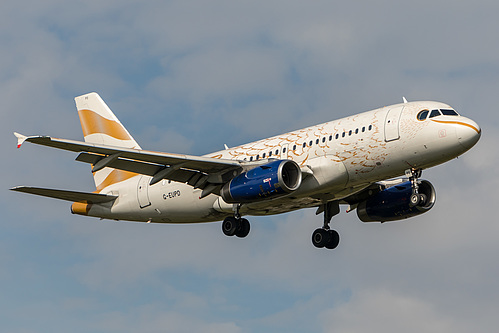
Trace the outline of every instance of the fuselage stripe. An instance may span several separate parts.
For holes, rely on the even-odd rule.
[[[471,128],[477,132],[478,133],[480,133],[480,130],[474,126],[473,125],[462,122],[454,121],[442,121],[431,119],[431,121],[444,124],[454,124],[466,126]]]

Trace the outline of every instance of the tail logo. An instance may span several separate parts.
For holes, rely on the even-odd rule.
[[[84,109],[78,111],[81,123],[84,136],[86,137],[92,134],[105,134],[119,140],[133,140],[121,124],[115,121],[107,119],[90,110]]]

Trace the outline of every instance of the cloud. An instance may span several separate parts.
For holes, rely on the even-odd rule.
[[[445,314],[441,313],[435,308],[433,304],[417,298],[412,298],[404,295],[396,294],[387,290],[360,290],[353,297],[350,302],[337,308],[327,310],[321,313],[321,318],[323,321],[323,332],[346,332],[350,333],[370,331],[405,332],[465,332],[468,330],[457,324],[453,318],[448,318]]]

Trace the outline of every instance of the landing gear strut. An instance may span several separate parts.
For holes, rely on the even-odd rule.
[[[241,205],[237,205],[235,209],[235,214],[232,216],[226,217],[222,223],[222,229],[223,233],[227,236],[236,236],[240,238],[244,238],[249,234],[250,230],[250,224],[248,220],[244,218],[242,218],[239,212],[240,206]]]
[[[324,223],[323,227],[315,230],[312,235],[312,242],[315,247],[320,248],[334,249],[338,246],[340,239],[339,234],[334,230],[330,230],[329,224],[333,216],[339,214],[339,204],[336,200],[335,202],[328,202],[320,208],[324,211]]]
[[[418,178],[420,178],[422,174],[422,170],[420,169],[416,169],[412,168],[405,171],[405,174],[407,178],[408,176],[410,183],[411,181],[412,193],[409,204],[412,208],[420,204],[424,205],[427,199],[425,194],[420,194],[419,191],[419,183]]]

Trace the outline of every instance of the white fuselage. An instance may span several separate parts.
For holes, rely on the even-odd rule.
[[[460,155],[472,147],[480,135],[480,127],[470,119],[456,115],[441,115],[419,121],[417,117],[422,110],[451,109],[448,105],[437,102],[411,102],[386,107],[291,132],[206,155],[206,157],[244,161],[254,166],[256,161],[264,162],[270,159],[289,159],[294,161],[302,168],[303,180],[299,189],[283,197],[242,205],[240,212],[244,215],[261,215],[276,214],[308,207],[313,207],[332,200],[340,200],[365,188],[374,182],[400,176],[408,169],[424,169],[443,163]],[[149,186],[150,176],[139,175],[104,188],[100,193],[119,195],[117,200],[108,204],[92,205],[87,215],[113,219],[173,223],[218,221],[233,213],[233,204],[226,204],[220,196],[212,194],[200,199],[202,191],[187,184],[164,180],[154,185]]]

